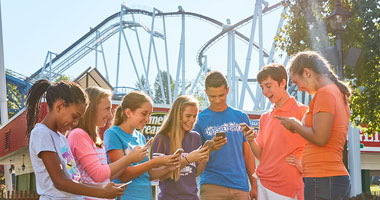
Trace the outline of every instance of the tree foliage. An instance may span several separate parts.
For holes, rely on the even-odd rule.
[[[355,67],[344,66],[344,73],[346,80],[350,82],[353,93],[351,100],[350,107],[352,112],[351,121],[358,126],[366,125],[369,133],[376,131],[380,132],[380,47],[380,2],[371,0],[341,0],[342,7],[349,10],[352,14],[348,21],[342,37],[343,45],[343,55],[346,55],[351,47],[360,48],[362,51],[361,57]],[[293,55],[299,51],[310,50],[320,51],[329,46],[335,44],[335,36],[333,32],[326,22],[326,18],[335,8],[336,0],[317,0],[313,1],[307,0],[291,0],[284,6],[289,6],[289,10],[283,17],[287,19],[287,22],[275,38],[277,48],[287,52],[288,55]]]
[[[161,75],[163,88],[165,100],[163,97],[161,89],[161,85],[158,73],[155,79],[154,88],[154,97],[155,103],[164,104],[170,104],[170,98],[173,98],[174,94],[174,88],[175,84],[171,75],[169,73],[169,77],[170,83],[168,83],[168,73],[165,71],[161,71]],[[169,97],[169,93],[168,86],[170,86],[171,92],[171,97]]]
[[[154,103],[163,104],[170,104],[169,96],[168,83],[168,73],[165,71],[160,71],[161,75],[163,88],[165,97],[165,101],[162,95],[161,88],[161,84],[159,78],[159,74],[156,75],[153,89],[152,91],[150,86],[149,85],[149,90],[154,92],[150,92],[149,95],[154,98],[153,99]],[[193,93],[189,95],[191,95],[196,98],[199,102],[201,107],[205,105],[205,99],[203,95],[203,89],[199,87],[199,83],[194,89]],[[135,87],[140,90],[145,91],[145,76],[141,76],[140,81],[141,81],[141,85],[137,82],[135,83]],[[171,100],[174,96],[174,92],[175,82],[171,75],[169,74],[170,85],[171,91]],[[194,83],[190,81],[186,81],[185,90],[185,94],[187,94]],[[182,83],[183,82],[179,81],[178,86],[178,95],[182,95]],[[201,76],[200,81],[202,81],[202,77]]]

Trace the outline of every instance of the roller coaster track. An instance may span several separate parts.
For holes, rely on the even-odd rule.
[[[224,29],[218,34],[211,39],[205,44],[200,49],[197,54],[197,62],[199,66],[202,66],[202,61],[203,55],[207,49],[211,47],[212,45],[223,37],[225,36],[225,34],[246,24],[253,19],[253,15],[244,19],[239,22]],[[262,11],[263,15],[271,12],[278,8],[279,8],[283,5],[283,1],[269,7],[265,7]],[[249,38],[237,31],[235,31],[236,36],[237,35],[242,39],[248,42],[249,42]],[[265,57],[269,57],[268,51],[264,50],[264,55]],[[255,43],[253,43],[253,46],[257,49],[260,47]]]
[[[31,81],[36,79],[41,73],[45,69],[51,68],[52,79],[56,78],[78,61],[93,50],[95,45],[98,45],[104,42],[115,34],[119,32],[120,21],[112,24],[110,26],[106,27],[112,20],[119,20],[121,16],[129,14],[139,14],[148,16],[152,16],[153,12],[148,11],[139,9],[131,9],[127,8],[125,12],[118,12],[110,16],[104,20],[63,51],[54,57],[51,62],[47,62],[44,66],[28,77],[26,81]],[[175,12],[166,12],[166,13],[159,11],[154,15],[158,17],[167,16],[181,16],[183,15],[192,17],[199,18],[219,27],[223,27],[223,23],[210,17],[205,16],[200,14],[191,12],[186,12],[182,10]],[[223,35],[230,30],[243,24],[248,22],[253,17],[248,17],[240,22],[224,30],[216,36],[203,46],[202,50],[198,54],[198,63],[202,63],[199,61],[205,50],[219,37]],[[249,42],[249,38],[245,36],[236,30],[236,34],[242,39]],[[123,29],[127,28],[132,23],[127,21],[122,21],[122,25]],[[95,36],[96,32],[103,29],[105,26],[106,28],[99,33],[98,40]],[[81,46],[80,45],[88,39],[90,39],[88,42]],[[255,47],[258,48],[258,44],[254,44]],[[269,55],[265,52],[265,56]],[[79,47],[76,51],[75,49]]]

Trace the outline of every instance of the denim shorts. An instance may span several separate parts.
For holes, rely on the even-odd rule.
[[[349,176],[334,176],[330,177],[318,177],[320,178],[311,177],[303,178],[304,182],[304,199],[307,200],[344,200],[349,199],[349,196],[351,187],[350,180]]]

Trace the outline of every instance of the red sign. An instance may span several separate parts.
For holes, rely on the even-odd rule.
[[[360,130],[360,143],[361,143],[365,146],[360,150],[363,152],[373,152],[380,153],[380,140],[379,133],[375,133],[371,135],[367,134],[363,134]]]

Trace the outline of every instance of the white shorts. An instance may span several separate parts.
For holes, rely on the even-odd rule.
[[[264,187],[261,183],[259,179],[257,179],[257,182],[258,200],[297,200],[297,196],[296,196],[293,198],[281,195],[274,192]]]

